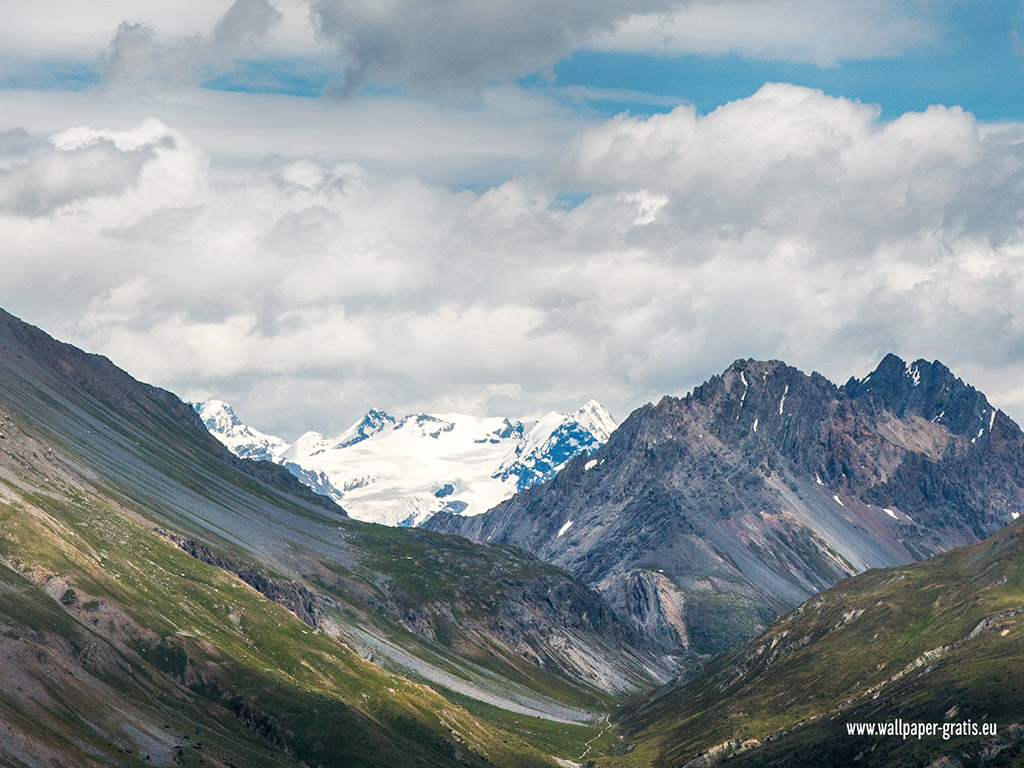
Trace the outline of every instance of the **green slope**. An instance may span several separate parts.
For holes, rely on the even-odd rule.
[[[153,531],[87,493],[68,486],[21,502],[0,504],[0,557],[15,568],[2,567],[4,596],[0,610],[9,657],[4,676],[5,721],[25,736],[35,733],[36,750],[60,750],[77,765],[94,749],[107,750],[97,764],[134,764],[144,752],[187,744],[194,762],[224,756],[241,765],[396,765],[540,765],[549,763],[537,751],[473,717],[426,688],[366,662],[339,641],[313,629],[224,570],[199,562]],[[48,693],[25,697],[22,680],[32,680]],[[163,737],[159,746],[139,733],[156,733]],[[250,756],[242,761],[238,741],[249,745]]]
[[[699,677],[683,685],[671,686],[621,712],[616,725],[631,752],[623,755],[608,754],[598,762],[603,766],[677,766],[717,749],[715,755],[693,765],[857,766],[925,766],[947,754],[964,765],[1019,765],[1024,754],[1021,723],[1024,719],[1024,521],[1018,521],[982,542],[909,566],[868,572],[841,583],[780,619],[761,637],[716,658]],[[847,723],[896,721],[949,724],[954,735],[946,741],[941,733],[921,739],[847,734]],[[997,737],[956,736],[951,726],[966,721],[999,725]]]
[[[0,310],[0,407],[6,406],[24,438],[35,447],[22,450],[20,461],[85,477],[94,490],[135,510],[162,527],[200,541],[238,562],[292,578],[312,577],[335,599],[367,606],[375,617],[382,617],[433,642],[444,652],[481,662],[515,679],[534,678],[545,688],[563,679],[593,703],[648,687],[667,677],[672,665],[626,626],[598,596],[557,569],[509,547],[481,546],[422,531],[396,530],[349,521],[333,503],[311,492],[280,466],[238,460],[207,432],[191,408],[170,393],[138,383],[107,360],[60,343]],[[555,593],[559,601],[532,598]]]
[[[86,355],[0,312],[0,559],[8,591],[38,606],[36,614],[19,613],[17,600],[0,603],[5,642],[15,649],[1,679],[0,763],[33,765],[54,758],[69,765],[134,765],[145,758],[191,763],[251,765],[549,765],[551,759],[502,728],[519,731],[560,756],[570,756],[603,729],[599,721],[623,692],[651,684],[660,660],[630,645],[630,637],[598,597],[557,570],[513,549],[489,547],[424,532],[405,532],[353,522],[276,466],[238,461],[207,433],[190,409],[169,393],[137,383],[103,358]],[[316,630],[247,585],[234,572],[191,557],[169,538],[169,533],[202,543],[238,570],[252,570],[276,584],[310,590],[323,610]],[[64,678],[38,658],[59,647]],[[22,694],[28,679],[47,690],[32,699]],[[194,747],[196,727],[205,740],[203,750]]]

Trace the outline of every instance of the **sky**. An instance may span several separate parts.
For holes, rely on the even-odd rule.
[[[1024,417],[1024,2],[1001,0],[625,0],[111,0],[91,5],[62,0],[5,0],[0,50],[0,306],[61,339],[106,356],[137,377],[190,399],[223,398],[251,425],[291,440],[309,428],[336,435],[370,408],[525,417],[599,400],[618,418],[664,394],[682,395],[738,358],[779,359],[839,382],[868,373],[885,354],[941,360],[1020,422]]]

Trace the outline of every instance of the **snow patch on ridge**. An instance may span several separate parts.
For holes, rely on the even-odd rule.
[[[916,387],[920,384],[921,374],[917,362],[913,363],[905,363],[906,374],[913,380],[913,386]]]

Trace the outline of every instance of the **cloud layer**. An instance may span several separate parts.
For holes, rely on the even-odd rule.
[[[883,0],[730,0],[697,0],[678,4],[664,12],[636,13],[616,22],[612,29],[594,34],[586,46],[601,50],[670,55],[691,54],[717,55],[732,54],[758,59],[803,62],[829,67],[843,60],[894,56],[930,41],[940,33],[940,25],[926,15],[927,6]]]
[[[793,61],[829,66],[845,60],[894,56],[941,37],[941,3],[908,4],[887,0],[646,0],[513,0],[418,2],[414,0],[241,0],[212,2],[153,0],[118,0],[76,8],[61,0],[40,0],[30,8],[14,9],[0,31],[0,67],[41,82],[55,63],[84,77],[92,66],[108,88],[148,92],[213,81],[220,87],[302,93],[316,92],[327,81],[331,91],[352,94],[364,85],[407,88],[435,95],[477,95],[492,82],[508,83],[533,74],[549,74],[553,65],[578,50],[594,50],[659,55],[700,54],[714,56],[734,54],[755,59]]]
[[[486,3],[458,0],[426,4],[412,0],[312,0],[312,16],[319,34],[339,45],[347,61],[346,85],[350,88],[369,79],[410,83],[419,87],[479,88],[492,79],[507,80],[547,69],[589,35],[607,29],[630,14],[665,9],[673,5],[672,0],[596,0],[560,2],[545,0],[498,0]]]
[[[225,164],[186,133],[153,119],[128,129],[73,128],[48,137],[17,129],[0,134],[0,221],[7,245],[0,255],[1,303],[63,337],[109,356],[138,376],[190,397],[220,396],[238,404],[245,418],[291,437],[305,428],[340,429],[369,406],[525,413],[599,397],[620,416],[647,399],[684,391],[741,356],[777,357],[836,378],[865,372],[887,351],[944,360],[1017,416],[1024,417],[1024,389],[1019,386],[1024,337],[1024,128],[981,126],[962,109],[937,107],[883,123],[876,108],[790,85],[767,85],[754,95],[702,116],[686,106],[648,119],[622,116],[584,130],[536,170],[479,191],[457,190],[415,176],[376,172],[356,157],[270,156],[255,164]]]

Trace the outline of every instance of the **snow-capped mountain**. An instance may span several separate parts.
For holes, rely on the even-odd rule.
[[[583,451],[590,453],[604,443],[616,426],[609,413],[596,401],[591,400],[574,414],[558,414],[553,412],[540,419],[528,433],[522,436],[521,445],[516,447],[515,458],[504,462],[498,475],[502,479],[516,478],[517,490],[521,490],[549,479],[574,456]],[[515,429],[514,425],[505,421],[508,425],[502,433]]]
[[[374,409],[334,439],[309,431],[290,444],[245,426],[222,401],[193,404],[209,430],[238,456],[278,462],[317,492],[337,500],[354,518],[391,525],[417,525],[440,510],[463,515],[481,514],[518,491],[552,478],[570,459],[582,452],[590,453],[606,441],[616,425],[609,413],[594,400],[575,412],[566,414],[552,412],[533,422],[497,417],[484,418],[461,414],[414,414],[399,418]]]
[[[209,431],[236,455],[246,459],[274,461],[278,453],[288,447],[283,439],[273,436],[267,435],[242,423],[228,404],[220,400],[209,400],[201,403],[191,403]]]

